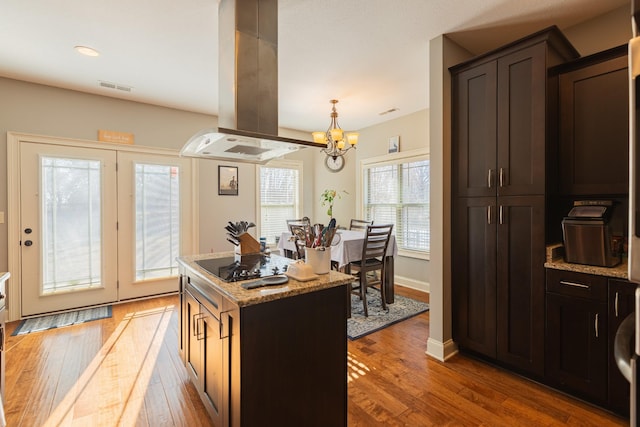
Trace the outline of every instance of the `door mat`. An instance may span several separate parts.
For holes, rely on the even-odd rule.
[[[411,317],[429,310],[429,304],[399,295],[395,295],[393,304],[387,304],[387,311],[383,310],[381,304],[381,298],[379,292],[368,289],[367,294],[368,312],[369,316],[365,318],[363,304],[358,295],[351,294],[351,318],[347,319],[347,335],[349,339],[354,340],[387,327],[391,325],[407,319]]]
[[[12,336],[28,334],[29,333],[68,326],[105,318],[110,318],[112,315],[112,306],[104,306],[100,307],[92,308],[69,312],[26,319],[22,321],[12,334]]]

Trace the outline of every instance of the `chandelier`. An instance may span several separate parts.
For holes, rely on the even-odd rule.
[[[335,159],[339,156],[343,156],[350,148],[356,148],[359,134],[355,132],[350,132],[345,134],[338,124],[337,118],[338,114],[336,110],[336,105],[339,101],[334,99],[329,101],[333,104],[331,115],[331,122],[327,131],[325,132],[320,131],[312,133],[315,142],[319,144],[326,144],[326,148],[323,148],[322,151]]]

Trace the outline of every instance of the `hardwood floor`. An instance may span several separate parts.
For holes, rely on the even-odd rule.
[[[171,296],[113,306],[113,317],[76,326],[6,338],[6,418],[9,426],[211,426],[210,422],[178,356],[177,347],[178,296]],[[349,426],[430,426],[453,425],[518,426],[559,425],[602,426],[627,425],[626,421],[599,409],[465,356],[457,356],[444,364],[425,356],[430,314],[424,313],[348,344],[348,395]],[[428,301],[428,295],[397,286],[397,293]],[[11,334],[19,322],[8,324],[7,334]]]

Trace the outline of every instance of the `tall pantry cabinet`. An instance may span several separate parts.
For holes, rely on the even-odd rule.
[[[517,370],[537,376],[544,375],[545,231],[545,195],[547,184],[547,170],[549,119],[554,116],[549,110],[555,89],[546,76],[548,68],[579,56],[576,51],[556,27],[551,27],[523,39],[450,68],[453,80],[452,115],[453,158],[452,279],[454,339],[460,347],[500,362]]]

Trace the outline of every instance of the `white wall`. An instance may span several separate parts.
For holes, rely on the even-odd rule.
[[[582,56],[585,56],[627,43],[632,36],[631,25],[630,6],[624,6],[594,19],[579,24],[565,29],[562,31]]]

